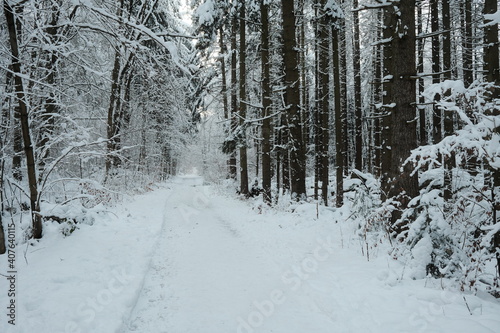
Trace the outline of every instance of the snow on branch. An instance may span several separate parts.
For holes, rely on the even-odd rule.
[[[352,11],[355,12],[365,10],[378,9],[392,6],[395,4],[392,2],[378,2],[380,3],[370,4],[366,4],[353,9]]]
[[[87,1],[80,0],[80,5],[81,5],[98,14],[106,18],[125,25],[138,31],[138,32],[147,36],[157,43],[159,45],[166,49],[172,57],[172,61],[176,64],[178,68],[182,70],[185,74],[190,75],[192,74],[188,68],[182,64],[177,46],[171,41],[167,41],[162,37],[168,35],[164,33],[160,35],[156,33],[147,27],[143,24],[138,24],[128,19],[121,17],[119,17],[101,8],[96,7]]]
[[[437,93],[443,99],[436,103],[437,107],[449,111],[453,111],[462,122],[463,126],[452,135],[446,137],[441,141],[433,145],[423,146],[413,150],[409,158],[405,161],[405,165],[409,163],[414,166],[414,173],[430,168],[440,167],[442,163],[441,158],[455,156],[458,164],[464,163],[472,156],[483,161],[493,169],[500,170],[500,134],[498,130],[500,123],[500,115],[490,114],[486,111],[494,106],[485,97],[488,88],[488,84],[477,84],[467,89],[461,80],[447,80],[441,83],[431,85],[424,91],[423,96],[428,100],[432,100]]]
[[[497,10],[497,12],[492,14],[485,14],[484,16],[485,20],[490,21],[485,24],[479,27],[482,28],[488,26],[497,25],[495,24],[500,24],[500,10]]]

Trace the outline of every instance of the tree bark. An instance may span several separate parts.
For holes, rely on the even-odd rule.
[[[440,44],[439,27],[439,0],[430,0],[431,20],[431,30],[435,35],[431,38],[432,49],[431,47],[432,73],[433,73],[432,80],[433,83],[440,83],[440,76],[439,74],[441,70]],[[438,107],[434,107],[433,114],[433,143],[437,143],[441,141],[443,136],[442,135],[441,125],[442,119],[442,110]],[[437,93],[434,98],[436,102],[441,98]]]
[[[461,5],[462,9],[462,51],[463,73],[463,78],[465,87],[469,87],[473,83],[474,79],[473,62],[473,53],[474,53],[472,41],[473,40],[472,25],[472,1],[464,0]]]
[[[348,119],[350,114],[349,108],[347,88],[347,60],[346,25],[345,18],[337,20],[338,27],[337,36],[336,38],[339,44],[338,54],[339,58],[340,86],[340,90],[339,94],[341,101],[341,106],[342,114],[341,112],[342,131],[343,139],[342,137],[343,146],[341,151],[344,160],[342,164],[343,168],[342,169],[345,176],[352,167],[352,157],[350,153],[350,138],[349,123]],[[341,5],[343,6],[345,0],[340,0]]]
[[[55,115],[58,111],[57,103],[53,87],[56,82],[57,74],[57,69],[58,55],[56,49],[60,34],[58,23],[60,14],[61,2],[60,0],[52,3],[50,22],[49,21],[46,30],[45,28],[50,45],[50,49],[42,51],[45,59],[46,83],[47,86],[50,90],[44,102],[45,110],[41,117],[42,123],[40,131],[40,139],[37,145],[38,148],[42,153],[39,158],[39,177],[43,177],[46,161],[46,160],[50,155],[50,150],[49,143],[54,132],[55,122]]]
[[[442,0],[443,42],[442,41],[443,51],[443,65],[444,79],[448,80],[452,78],[451,49],[451,16],[449,0]],[[444,176],[443,197],[446,202],[451,202],[453,194],[452,189],[452,170],[454,166],[454,159],[455,159],[453,151],[449,157],[444,157]],[[444,110],[443,114],[444,118],[443,122],[444,128],[444,137],[449,136],[453,134],[454,129],[453,110]],[[449,95],[449,91],[444,94]]]
[[[392,17],[389,21],[389,27],[392,34],[391,49],[391,57],[385,59],[390,63],[383,65],[391,70],[392,79],[389,84],[393,86],[386,92],[392,104],[390,119],[390,139],[391,143],[390,150],[390,165],[388,174],[389,182],[385,190],[389,198],[399,196],[404,193],[406,198],[414,198],[418,193],[418,180],[416,175],[411,176],[412,166],[407,164],[401,173],[400,168],[412,149],[417,148],[415,113],[416,89],[414,77],[416,73],[416,60],[415,11],[415,0],[408,0],[399,4],[399,13],[392,12],[389,8],[385,13]],[[407,207],[408,199],[400,198],[401,207],[393,216],[393,222],[398,219],[401,211]]]
[[[120,164],[120,160],[116,154],[116,150],[118,149],[117,126],[115,122],[115,113],[117,113],[117,104],[120,97],[120,90],[119,77],[121,65],[121,59],[120,50],[115,50],[114,64],[111,79],[112,81],[107,116],[107,152],[105,165],[106,179],[110,176],[112,169]]]
[[[240,20],[239,33],[240,37],[239,56],[239,62],[240,66],[239,73],[239,86],[240,90],[239,99],[239,123],[243,138],[243,142],[239,149],[240,159],[240,193],[247,196],[249,192],[248,185],[248,171],[246,130],[245,126],[246,114],[246,98],[247,100],[246,91],[246,15],[245,0],[241,0],[240,7]]]
[[[271,117],[270,119],[271,101],[270,72],[269,41],[269,6],[265,0],[261,0],[260,7],[262,28],[261,41],[262,45],[261,50],[262,83],[262,106],[263,104],[262,115],[263,119],[262,124],[262,177],[263,201],[269,204],[272,202],[271,189],[271,179],[272,175],[271,164],[271,146],[270,142],[271,132]]]
[[[383,199],[389,198],[389,192],[391,180],[392,156],[391,118],[393,113],[392,101],[394,81],[394,55],[392,42],[387,42],[383,44],[383,61],[382,82],[383,86],[382,107],[380,110],[381,135],[381,183],[383,191],[382,194]],[[392,6],[385,9],[383,15],[383,40],[388,41],[392,40],[393,36],[393,30],[397,21],[395,15],[394,9]]]
[[[23,82],[21,76],[22,74],[19,56],[19,48],[15,21],[14,10],[7,0],[4,0],[4,13],[6,20],[9,36],[9,41],[12,57],[12,67],[14,74],[15,90],[19,105],[20,125],[22,133],[25,154],[27,165],[30,203],[32,223],[32,237],[39,240],[42,236],[42,223],[38,199],[38,188],[34,152],[31,137],[29,121],[29,117]]]
[[[424,105],[418,105],[419,115],[419,145],[426,145],[427,143],[426,109]],[[422,38],[417,39],[417,73],[424,73],[424,42]],[[422,1],[417,2],[417,34],[420,35],[423,33],[423,28]],[[419,104],[425,104],[425,97],[422,96],[425,87],[423,78],[418,79]]]
[[[219,27],[219,44],[221,51],[220,59],[221,69],[222,83],[221,92],[223,101],[223,105],[224,119],[226,120],[225,129],[225,136],[229,135],[230,131],[230,118],[229,105],[227,91],[227,83],[226,66],[225,57],[227,53],[227,48],[225,44],[223,26]],[[228,172],[228,176],[231,177],[231,159],[229,156],[227,162]]]
[[[319,141],[320,147],[319,151],[320,173],[322,200],[325,206],[328,206],[329,165],[329,129],[330,123],[329,115],[330,103],[329,105],[330,98],[329,89],[330,85],[329,64],[329,26],[330,20],[328,14],[321,10],[320,20],[319,59],[319,100],[320,104],[319,113]],[[321,8],[324,8],[326,4],[326,0],[321,0]]]
[[[344,131],[344,126],[345,104],[342,103],[343,99],[341,78],[341,72],[342,68],[341,63],[339,32],[341,23],[340,23],[338,18],[335,18],[332,27],[332,53],[333,71],[334,99],[335,121],[335,138],[336,156],[335,160],[336,164],[336,207],[341,207],[343,204],[343,185],[345,153],[344,148],[346,145],[345,141],[346,137]]]
[[[483,49],[485,80],[498,86],[500,85],[499,47],[498,30],[498,24],[492,24],[491,21],[485,18],[484,35],[484,45]],[[496,13],[498,9],[498,4],[497,0],[485,0],[483,12],[485,15],[490,14],[490,15]],[[492,99],[499,98],[500,94],[500,90],[498,87],[493,89],[491,97]]]
[[[360,51],[360,37],[359,16],[358,11],[353,11],[353,24],[354,28],[353,37],[353,64],[354,86],[354,104],[355,126],[355,144],[356,148],[355,161],[355,169],[362,171],[363,169],[363,142],[362,119],[362,105],[361,84]],[[358,0],[353,0],[353,8],[358,8]]]
[[[237,116],[237,104],[238,106],[237,97],[237,81],[238,83],[237,74],[237,28],[238,22],[237,18],[234,13],[233,16],[231,26],[231,126],[231,132],[235,133],[238,125]],[[237,167],[236,148],[230,154],[230,176],[233,180],[237,178]]]
[[[285,100],[288,118],[290,147],[290,163],[291,185],[292,196],[299,200],[303,199],[306,195],[306,187],[305,185],[306,171],[305,145],[302,139],[302,127],[299,107],[300,99],[298,65],[296,45],[295,22],[295,14],[293,1],[285,0],[281,0],[283,17],[283,29],[285,76],[285,83],[286,87]]]

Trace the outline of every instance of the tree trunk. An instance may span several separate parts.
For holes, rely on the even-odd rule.
[[[322,200],[325,206],[328,206],[329,165],[329,125],[330,127],[329,111],[330,107],[329,102],[330,98],[329,89],[330,85],[329,64],[329,26],[330,20],[328,14],[321,10],[319,45],[319,103],[320,101],[319,116],[319,157],[320,173]],[[324,8],[326,4],[326,0],[321,0],[321,8]]]
[[[123,74],[122,67],[122,48],[119,44],[115,50],[115,54],[113,68],[111,76],[111,85],[110,96],[107,115],[107,152],[105,164],[106,180],[110,176],[114,168],[120,165],[121,161],[117,153],[120,144],[119,131],[119,124],[117,123],[118,115],[120,111],[121,93],[121,88],[122,86],[120,80]],[[120,0],[116,15],[121,19],[124,14],[124,0]]]
[[[409,0],[400,3],[397,14],[390,8],[386,9],[386,33],[390,32],[392,36],[391,47],[392,51],[386,54],[384,66],[390,70],[391,80],[387,80],[387,89],[384,89],[388,98],[387,102],[391,102],[390,127],[390,142],[395,144],[390,144],[390,166],[385,165],[388,178],[384,190],[388,197],[396,198],[404,193],[405,195],[399,198],[401,204],[398,210],[394,212],[392,220],[394,222],[401,217],[401,211],[407,208],[408,200],[418,195],[418,180],[416,175],[410,176],[412,169],[412,165],[406,165],[401,173],[400,168],[412,149],[417,147],[415,115],[416,89],[414,77],[416,73],[416,60],[415,11],[415,0]]]
[[[248,185],[248,172],[247,149],[246,126],[245,122],[246,118],[246,98],[247,100],[246,91],[246,15],[245,0],[241,0],[240,7],[240,20],[239,33],[240,37],[239,58],[240,69],[239,70],[239,86],[240,90],[239,99],[239,123],[243,138],[243,142],[239,150],[240,156],[240,193],[247,196],[249,192]]]
[[[360,32],[358,11],[353,11],[353,24],[354,28],[353,37],[353,63],[354,85],[354,104],[355,126],[355,144],[356,148],[355,161],[355,168],[359,170],[363,170],[363,142],[362,119],[362,106],[360,62]],[[358,8],[358,0],[353,0],[353,8]]]
[[[337,39],[339,44],[338,55],[339,56],[340,86],[341,111],[342,133],[342,155],[344,160],[342,164],[343,165],[342,172],[346,175],[352,167],[352,158],[349,151],[351,151],[349,142],[350,140],[349,123],[348,119],[349,115],[349,109],[347,87],[347,66],[346,25],[345,18],[338,20],[338,26],[337,37],[333,40]],[[341,0],[340,3],[343,4],[345,0]]]
[[[440,83],[440,68],[441,70],[440,61],[440,41],[439,30],[440,32],[439,23],[439,0],[430,0],[431,20],[431,28],[433,35],[431,40],[432,48],[431,47],[432,53],[431,59],[432,61],[432,74],[433,72],[432,81],[434,83]],[[440,107],[435,106],[433,112],[433,143],[437,143],[441,141],[443,136],[442,135],[441,125],[442,119],[442,111]],[[434,98],[437,102],[440,98],[438,94],[436,94]]]
[[[233,14],[232,22],[231,27],[231,125],[231,132],[234,134],[238,126],[237,115],[238,110],[237,109],[238,102],[237,101],[237,88],[238,84],[237,73],[237,27],[238,23],[237,18],[235,14]],[[237,167],[236,148],[230,154],[230,176],[233,180],[237,178]]]
[[[52,3],[51,14],[51,19],[47,26],[46,31],[51,49],[43,51],[45,61],[46,81],[45,83],[50,90],[44,102],[45,110],[41,117],[42,124],[40,132],[40,138],[37,147],[42,153],[39,157],[38,166],[39,164],[39,177],[42,177],[45,169],[46,160],[50,155],[50,151],[49,142],[54,132],[55,120],[54,115],[58,112],[57,101],[56,101],[53,87],[56,82],[57,74],[57,68],[58,56],[55,49],[57,46],[57,42],[60,37],[60,33],[58,25],[61,5],[61,0]]]
[[[491,91],[492,95],[491,96],[492,99],[499,98],[500,94],[500,90],[498,87],[500,84],[499,47],[498,30],[498,24],[492,24],[490,20],[485,19],[484,34],[484,45],[483,49],[485,80],[488,82],[493,83],[498,86]],[[493,14],[497,12],[498,8],[498,4],[497,0],[485,0],[483,12],[485,14]]]
[[[496,169],[492,171],[493,175],[492,174],[493,182],[491,191],[492,197],[492,210],[493,224],[496,224],[500,223],[500,196],[499,198],[500,190],[500,170]],[[494,249],[496,252],[497,269],[498,273],[497,273],[500,278],[500,231],[497,231],[494,236],[493,243]]]
[[[333,72],[334,98],[335,122],[335,136],[336,158],[335,157],[336,165],[336,207],[341,207],[343,204],[343,188],[344,166],[344,158],[345,154],[344,149],[345,145],[344,122],[345,109],[343,103],[342,104],[343,97],[341,89],[342,84],[340,79],[342,70],[340,57],[340,44],[339,35],[340,23],[338,18],[335,18],[332,27],[332,59],[334,71]]]
[[[443,49],[443,65],[444,79],[448,80],[452,78],[451,51],[451,17],[449,0],[442,0],[443,42],[442,41]],[[449,157],[444,157],[444,176],[443,197],[446,202],[451,202],[453,193],[452,192],[452,170],[454,166],[454,159],[455,159],[453,151]],[[453,134],[454,129],[453,110],[443,110],[444,119],[443,123],[444,127],[444,137],[449,136]],[[449,95],[449,91],[444,94]]]
[[[422,96],[425,87],[423,78],[419,78],[418,82],[419,104],[418,108],[419,112],[419,144],[422,146],[427,144],[426,112],[426,108],[423,104],[425,103],[425,97]],[[417,73],[424,73],[424,42],[422,38],[417,39]],[[419,1],[417,5],[417,34],[420,36],[423,32],[423,28],[422,1]]]
[[[304,9],[305,5],[305,0],[299,0],[299,10],[301,18],[299,21],[299,44],[300,54],[299,58],[300,70],[300,95],[301,117],[303,125],[303,141],[306,146],[306,151],[309,144],[309,130],[308,126],[310,118],[310,112],[308,104],[307,69],[306,55],[307,51],[306,38],[306,27],[307,23],[305,19],[305,13]]]
[[[18,181],[22,181],[23,177],[22,170],[21,171],[22,163],[23,147],[22,136],[22,132],[20,126],[14,126],[13,131],[13,145],[14,153],[12,157],[12,175],[14,179]],[[24,6],[20,6],[13,9],[17,12],[15,12],[15,27],[18,34],[20,35],[22,30],[22,26],[20,20],[16,17],[19,17],[22,13]],[[19,104],[14,106],[13,115],[15,123],[20,123],[20,115]],[[11,73],[7,73],[7,76],[12,76]],[[13,70],[11,64],[10,69]],[[20,40],[19,36],[16,37]]]
[[[225,127],[225,132],[226,138],[229,134],[230,130],[230,117],[228,100],[227,91],[227,81],[226,68],[225,57],[227,53],[227,49],[224,38],[224,33],[222,25],[219,29],[219,44],[221,51],[220,59],[221,69],[222,83],[221,92],[223,101],[224,115],[224,119],[226,120]],[[227,161],[228,173],[229,178],[231,174],[231,158],[229,157]]]
[[[281,150],[282,180],[283,193],[289,192],[291,188],[290,167],[290,158],[289,149],[290,143],[289,141],[290,135],[288,119],[286,114],[282,114],[281,120],[280,131],[281,135],[280,150]]]
[[[320,152],[321,132],[320,114],[321,106],[321,101],[320,92],[321,88],[320,71],[320,42],[321,38],[320,29],[320,20],[314,20],[314,31],[315,35],[314,42],[314,71],[315,82],[314,93],[314,105],[312,113],[313,122],[312,127],[314,147],[314,200],[319,200],[319,188],[321,169]],[[320,7],[324,6],[320,0],[316,0],[313,5],[314,13],[315,17],[320,17]]]
[[[474,80],[473,61],[473,53],[474,53],[472,41],[473,40],[472,25],[472,1],[464,0],[461,5],[462,9],[462,50],[463,72],[463,78],[465,87],[469,87]]]
[[[262,43],[261,52],[262,82],[262,102],[263,108],[262,115],[263,119],[262,124],[262,177],[263,201],[269,204],[272,202],[271,191],[271,180],[272,176],[271,163],[271,146],[270,142],[271,132],[271,118],[270,120],[271,100],[270,73],[269,40],[269,5],[263,0],[261,0],[260,7],[262,28],[261,43]]]
[[[6,20],[9,36],[9,40],[12,57],[12,67],[14,74],[15,90],[19,105],[20,122],[27,165],[28,180],[29,188],[30,205],[32,217],[32,237],[38,239],[42,237],[42,221],[39,213],[38,188],[36,170],[35,160],[31,137],[29,121],[29,116],[25,98],[26,98],[23,84],[21,66],[19,56],[19,50],[16,27],[14,15],[14,10],[10,5],[8,1],[4,0],[4,13]]]
[[[382,104],[383,90],[382,74],[383,70],[383,52],[381,43],[377,43],[374,49],[375,54],[374,65],[374,90],[372,95],[373,103],[373,117],[374,115],[373,124],[373,149],[374,153],[372,173],[377,177],[381,177],[381,165],[382,143],[382,131],[380,118],[383,111],[378,105]],[[377,42],[383,38],[381,25],[378,23],[376,34],[376,40]],[[378,22],[382,22],[383,18],[383,12],[380,8],[377,12],[377,18]]]
[[[107,152],[105,165],[106,177],[110,176],[113,168],[119,165],[119,159],[116,153],[118,146],[117,129],[116,131],[117,124],[115,124],[115,113],[117,113],[117,103],[120,98],[120,85],[118,81],[120,72],[121,60],[120,50],[116,50],[115,53],[114,63],[111,80],[112,81],[107,116]]]
[[[299,200],[303,199],[306,195],[306,188],[305,184],[306,172],[306,165],[305,146],[302,137],[302,127],[299,107],[300,101],[298,66],[296,43],[294,2],[287,0],[281,0],[283,19],[284,62],[285,68],[285,83],[286,87],[285,100],[287,110],[289,130],[290,152],[290,163],[291,185],[292,196]]]
[[[382,78],[383,90],[382,103],[383,107],[380,109],[381,137],[381,172],[382,198],[385,199],[389,198],[389,192],[391,180],[392,156],[391,118],[393,112],[392,101],[394,81],[393,78],[394,70],[393,47],[390,42],[385,42],[383,46],[383,65]],[[394,7],[385,8],[383,15],[383,41],[390,41],[393,37],[393,30],[397,21],[395,17]]]

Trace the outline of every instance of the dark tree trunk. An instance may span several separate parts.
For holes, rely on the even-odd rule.
[[[339,48],[338,50],[339,54],[340,88],[341,108],[342,112],[341,116],[343,141],[342,154],[344,160],[343,163],[343,173],[346,175],[352,167],[352,158],[350,154],[349,122],[348,120],[349,114],[349,110],[347,88],[347,67],[346,24],[345,19],[339,19],[338,23],[337,40],[338,38]],[[340,0],[341,4],[343,4],[345,0]]]
[[[289,141],[290,135],[288,119],[286,114],[283,114],[281,118],[281,123],[280,127],[283,128],[280,130],[281,136],[281,140],[280,144],[281,156],[282,176],[281,179],[283,191],[285,193],[291,190],[290,165],[290,158],[289,149],[290,143]]]
[[[389,192],[391,182],[392,152],[391,119],[393,112],[392,101],[394,81],[391,77],[393,77],[394,70],[393,47],[389,41],[383,44],[383,63],[382,80],[383,88],[382,107],[380,111],[381,135],[381,180],[384,199],[389,198]],[[395,17],[394,9],[392,6],[384,10],[383,19],[383,40],[388,41],[393,38],[393,30],[397,21]]]
[[[246,126],[245,127],[246,113],[246,98],[247,100],[246,91],[246,15],[245,0],[241,0],[240,7],[240,20],[239,33],[240,37],[239,58],[240,69],[239,70],[239,86],[240,90],[239,99],[239,121],[240,129],[244,141],[239,150],[240,158],[240,193],[247,196],[249,192],[248,185],[248,172],[247,149]]]
[[[20,127],[17,126],[13,128],[13,143],[14,153],[12,159],[12,172],[13,178],[18,181],[22,181],[23,177],[21,168],[22,162],[23,147],[22,144],[22,132]],[[16,123],[20,123],[20,118],[21,120],[19,105],[14,106],[14,119]]]
[[[57,104],[52,86],[53,87],[56,81],[58,56],[55,49],[59,38],[60,30],[58,26],[61,5],[60,1],[52,2],[51,14],[51,18],[47,26],[46,31],[50,44],[53,49],[43,51],[45,59],[46,85],[51,91],[48,92],[48,97],[46,97],[44,102],[45,110],[40,119],[42,122],[40,137],[37,147],[41,150],[42,154],[39,157],[39,177],[42,177],[46,164],[46,160],[50,155],[49,143],[54,132],[55,120],[55,115],[58,111]]]
[[[229,114],[227,90],[227,81],[226,68],[225,57],[227,53],[227,49],[224,38],[224,33],[222,25],[219,29],[219,44],[221,51],[220,59],[221,69],[222,83],[221,92],[223,101],[224,115],[224,119],[229,120]]]
[[[421,96],[424,91],[425,86],[424,83],[424,79],[420,78],[418,81],[419,103],[420,104],[418,108],[419,112],[419,145],[426,145],[427,143],[426,109],[424,105],[425,101],[425,97]],[[424,73],[424,42],[422,38],[417,39],[417,73]],[[420,36],[423,32],[422,1],[419,1],[417,5],[417,32]]]
[[[307,69],[306,55],[307,51],[306,38],[306,27],[307,23],[304,14],[305,16],[304,8],[305,4],[305,0],[299,0],[299,10],[300,14],[299,27],[299,42],[300,54],[299,58],[300,70],[300,95],[301,117],[303,125],[303,141],[305,144],[307,149],[309,142],[309,129],[307,125],[310,119],[310,111],[308,106]]]
[[[14,153],[12,159],[12,172],[13,178],[18,181],[22,181],[23,177],[21,168],[22,164],[23,146],[22,132],[20,126],[14,126],[13,131],[13,143]],[[24,6],[21,6],[14,8],[16,14],[14,18],[16,30],[18,34],[18,40],[20,40],[20,35],[22,30],[22,26],[20,20],[16,17],[19,17],[22,13]],[[15,123],[20,123],[20,116],[19,103],[13,107],[13,113]],[[13,69],[11,64],[10,69],[13,70]]]
[[[320,75],[320,42],[321,38],[320,31],[320,20],[314,20],[314,26],[315,38],[314,45],[315,57],[314,68],[315,72],[314,106],[312,114],[313,122],[312,126],[314,143],[314,199],[319,200],[319,187],[321,171],[320,154],[321,130],[320,115],[321,105],[320,88],[321,90]],[[320,7],[322,7],[321,0],[315,0],[314,5],[315,16],[320,18]]]
[[[354,104],[355,126],[355,144],[356,148],[355,161],[355,168],[359,170],[363,170],[363,147],[362,114],[362,105],[360,63],[360,32],[358,11],[353,11],[353,24],[354,28],[353,39],[353,63],[354,85]],[[353,7],[358,8],[358,0],[353,0]]]
[[[373,65],[374,69],[374,90],[372,94],[373,103],[374,107],[372,112],[374,117],[373,122],[373,161],[372,170],[373,174],[380,178],[381,175],[381,164],[382,142],[382,131],[380,117],[383,111],[378,105],[382,104],[383,90],[382,74],[383,70],[383,52],[381,43],[377,43],[374,49],[375,57]],[[376,31],[377,41],[381,40],[383,38],[381,24],[379,24]],[[382,23],[383,17],[383,11],[379,8],[377,15],[378,22]]]
[[[120,158],[116,155],[118,147],[117,126],[115,122],[115,117],[117,112],[117,104],[120,99],[120,84],[118,82],[121,64],[120,50],[116,50],[111,80],[112,80],[109,104],[108,106],[107,121],[107,152],[105,165],[106,177],[110,176],[113,168],[117,167],[120,163]]]
[[[300,101],[298,66],[296,43],[295,24],[295,14],[293,1],[285,0],[281,0],[283,17],[284,62],[285,68],[285,83],[286,87],[285,100],[287,110],[289,130],[290,152],[290,163],[291,185],[292,195],[299,200],[306,196],[306,188],[305,184],[306,170],[305,145],[302,139],[302,127],[299,107]]]
[[[262,77],[262,103],[263,107],[262,136],[262,178],[263,198],[265,202],[269,204],[272,202],[271,191],[271,180],[272,176],[271,163],[271,146],[270,142],[271,134],[271,121],[270,117],[271,103],[270,72],[269,41],[269,16],[268,18],[269,5],[263,0],[261,0],[260,5],[262,29],[261,42],[262,42],[261,55]]]
[[[220,60],[221,68],[222,84],[221,91],[223,102],[224,114],[224,118],[226,121],[225,126],[225,132],[226,138],[229,134],[230,130],[230,117],[228,100],[227,91],[227,81],[226,68],[225,57],[227,53],[227,49],[224,38],[224,33],[222,25],[219,29],[219,44],[221,51]],[[227,163],[229,177],[231,173],[231,160],[229,156]]]
[[[485,19],[484,34],[484,45],[483,49],[485,80],[499,86],[500,84],[499,47],[498,30],[498,24],[492,24],[490,20]],[[483,12],[485,14],[493,14],[497,12],[498,8],[498,4],[497,0],[485,0]],[[492,90],[492,99],[499,98],[500,89],[497,87]]]
[[[320,105],[319,112],[319,129],[319,157],[320,173],[319,177],[322,185],[321,186],[322,200],[325,206],[328,206],[329,165],[329,133],[330,121],[329,113],[330,105],[329,103],[330,99],[329,86],[330,88],[329,69],[329,42],[330,20],[328,14],[321,10],[319,45],[319,101]],[[325,0],[321,0],[321,8],[325,7],[326,2]]]
[[[473,46],[472,42],[473,38],[472,27],[472,1],[464,0],[461,5],[462,11],[462,50],[463,72],[463,78],[465,87],[469,87],[474,80],[473,61]]]
[[[231,125],[230,123],[232,133],[235,133],[238,124],[237,117],[237,102],[237,88],[238,84],[237,73],[237,25],[238,23],[236,15],[233,15],[231,27]],[[237,167],[236,148],[231,152],[229,161],[230,165],[230,176],[233,180],[237,178]]]
[[[430,0],[431,20],[431,29],[433,34],[431,42],[432,46],[432,54],[431,58],[432,62],[432,74],[433,72],[432,81],[434,83],[440,83],[440,72],[441,68],[440,59],[440,41],[439,30],[440,32],[439,23],[439,0]],[[433,114],[433,143],[439,143],[442,139],[442,132],[441,128],[442,116],[442,110],[438,107],[434,107]],[[440,97],[436,93],[435,100],[438,101]]]
[[[488,20],[485,19],[484,36],[484,60],[485,80],[496,85],[497,86],[490,90],[490,96],[491,100],[500,98],[500,82],[499,49],[498,28],[498,24],[493,24]],[[500,223],[499,217],[500,205],[500,201],[498,197],[495,197],[495,192],[499,193],[498,189],[500,188],[500,171],[498,168],[491,170],[493,180],[492,184],[493,223]],[[493,243],[496,254],[498,276],[500,276],[500,230],[494,235]],[[486,0],[483,11],[484,14],[495,14],[498,10],[498,5],[497,0]],[[499,112],[498,107],[487,111],[493,115],[498,116]],[[500,125],[497,124],[496,133],[500,132]]]
[[[343,99],[341,78],[341,72],[342,68],[341,63],[339,32],[341,23],[340,23],[338,18],[336,18],[332,27],[332,52],[333,70],[334,99],[335,121],[335,125],[336,169],[336,207],[341,207],[343,204],[343,185],[345,153],[344,149],[346,145],[345,141],[346,137],[344,132],[345,112],[345,104],[343,105],[342,101]]]
[[[395,144],[390,145],[391,156],[388,177],[390,181],[385,190],[389,197],[397,197],[404,192],[407,198],[414,198],[418,193],[418,181],[416,175],[411,176],[412,166],[407,164],[402,172],[400,168],[412,149],[417,147],[415,115],[416,89],[414,77],[416,72],[415,0],[408,0],[399,4],[399,16],[387,9],[386,14],[393,17],[389,21],[392,35],[391,48],[399,52],[391,52],[391,57],[385,59],[390,63],[383,65],[391,70],[392,79],[390,84],[392,86],[388,94],[392,102],[390,121],[390,141]],[[400,210],[405,209],[408,202],[406,198],[401,200]],[[393,217],[393,222],[400,217],[400,211],[396,211]],[[400,33],[401,29],[396,30],[396,24],[400,24],[400,27],[404,27],[405,34]]]
[[[442,43],[443,47],[443,65],[444,79],[447,80],[452,78],[451,53],[451,17],[449,0],[442,0],[443,41]],[[446,202],[450,202],[452,199],[452,170],[454,166],[454,155],[453,153],[448,157],[444,157],[444,177],[443,196]],[[444,117],[443,123],[444,127],[444,136],[449,136],[453,134],[454,128],[453,111],[445,109],[443,113]],[[446,92],[447,96],[451,92]]]
[[[25,156],[26,156],[28,179],[29,189],[30,205],[32,217],[32,237],[38,239],[42,237],[42,222],[40,214],[36,168],[34,153],[31,137],[29,121],[29,116],[25,98],[21,67],[19,56],[19,50],[16,27],[14,15],[14,10],[9,4],[7,0],[4,0],[4,13],[6,20],[9,36],[9,42],[11,50],[12,60],[12,67],[14,74],[15,90],[19,105],[20,125],[22,132]]]

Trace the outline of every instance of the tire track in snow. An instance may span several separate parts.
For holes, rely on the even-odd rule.
[[[140,298],[144,296],[147,277],[154,267],[153,263],[155,258],[155,255],[162,241],[162,236],[166,234],[167,226],[167,211],[169,207],[169,201],[174,197],[174,191],[171,191],[164,203],[162,211],[162,223],[159,234],[158,234],[156,239],[153,248],[156,249],[152,254],[148,266],[148,270],[143,277],[141,282],[140,287],[137,292],[134,302],[133,302],[129,312],[124,318],[124,323],[122,327],[116,333],[129,332],[133,331],[130,326],[131,323],[130,320],[135,316]]]

